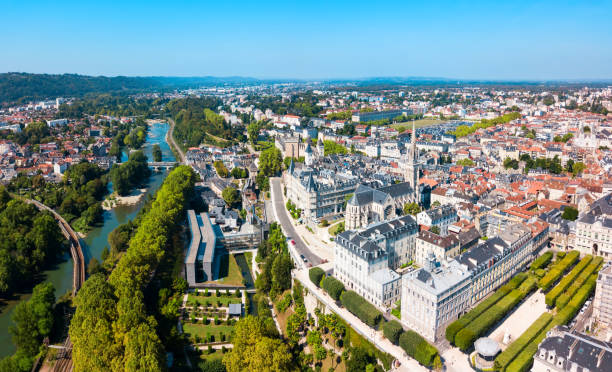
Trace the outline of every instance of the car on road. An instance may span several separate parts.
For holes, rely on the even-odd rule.
[[[302,254],[301,253],[300,257],[304,263],[308,263],[308,259]]]

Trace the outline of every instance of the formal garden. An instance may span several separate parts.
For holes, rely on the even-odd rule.
[[[209,344],[230,342],[233,326],[236,322],[243,314],[243,294],[241,290],[202,289],[188,294],[183,311],[182,319],[184,332],[188,336],[192,343],[200,346]]]

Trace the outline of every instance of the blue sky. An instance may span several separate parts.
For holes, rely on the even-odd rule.
[[[93,75],[248,76],[263,78],[351,78],[381,76],[416,76],[476,79],[612,79],[612,1],[460,1],[276,1],[173,1],[139,0],[73,1],[0,0],[0,72],[15,71],[42,73],[76,73]]]

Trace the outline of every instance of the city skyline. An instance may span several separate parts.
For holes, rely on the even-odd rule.
[[[172,6],[158,2],[119,4],[112,2],[103,7],[67,1],[50,5],[43,2],[18,3],[10,0],[5,6],[0,33],[5,56],[0,63],[0,71],[40,73],[74,73],[98,76],[242,76],[263,79],[301,79],[305,80],[350,79],[385,76],[418,77],[438,77],[461,80],[547,81],[554,80],[607,80],[612,78],[611,29],[606,26],[612,7],[604,2],[582,3],[541,1],[534,4],[520,1],[507,4],[490,4],[475,2],[428,4],[391,2],[375,7],[363,2],[312,3],[291,5],[274,2],[259,3],[203,4],[187,1]]]

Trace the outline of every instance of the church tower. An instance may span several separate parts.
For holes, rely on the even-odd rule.
[[[413,190],[414,194],[414,202],[419,202],[419,168],[417,162],[417,157],[418,155],[416,145],[416,130],[415,121],[413,120],[412,132],[411,137],[411,144],[407,154],[408,160],[404,177],[405,179],[410,185]]]

